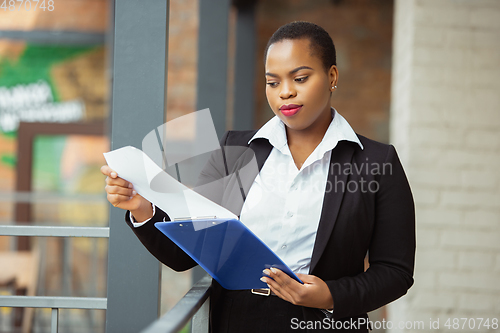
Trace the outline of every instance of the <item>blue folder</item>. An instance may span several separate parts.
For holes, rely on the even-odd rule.
[[[236,290],[266,288],[268,286],[259,279],[263,276],[262,271],[266,268],[275,267],[281,270],[299,282],[303,283],[277,255],[242,223],[236,219],[214,219],[187,220],[170,222],[158,222],[154,225],[184,251],[217,281],[223,287],[230,290]]]

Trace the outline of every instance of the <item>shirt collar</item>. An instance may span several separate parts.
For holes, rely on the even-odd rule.
[[[324,152],[334,149],[339,141],[350,141],[358,144],[362,150],[364,148],[355,132],[346,120],[332,107],[332,120],[321,142],[315,151]],[[261,138],[267,139],[273,147],[281,151],[287,144],[286,132],[284,123],[276,116],[275,116],[261,127],[248,142],[250,144],[254,139]]]

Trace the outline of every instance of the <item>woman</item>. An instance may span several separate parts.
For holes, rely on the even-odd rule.
[[[246,291],[228,291],[214,281],[212,285],[210,323],[212,332],[246,332],[327,331],[366,332],[369,327],[366,313],[401,297],[412,286],[415,248],[414,204],[409,186],[394,147],[372,141],[355,133],[344,118],[329,106],[331,94],[336,88],[339,76],[336,64],[335,48],[330,36],[319,26],[306,22],[293,22],[278,29],[269,40],[265,55],[266,96],[275,116],[258,131],[230,131],[224,135],[220,145],[250,147],[255,153],[259,170],[244,192],[244,201],[232,208],[244,223],[284,260],[305,284],[299,283],[277,269],[265,270],[262,279],[270,288],[270,297]],[[127,221],[141,241],[159,260],[175,270],[186,270],[196,265],[193,261],[154,227],[152,222],[168,219],[168,215],[152,205],[133,191],[133,186],[121,178],[107,166],[103,166],[102,171],[106,176],[108,199],[114,206],[131,211],[126,216]],[[225,165],[212,160],[202,172],[201,183],[215,180],[224,168],[229,175],[239,164],[228,160]],[[232,190],[224,187],[217,201],[224,206],[230,205],[224,195]],[[370,267],[364,272],[364,258],[368,253]]]

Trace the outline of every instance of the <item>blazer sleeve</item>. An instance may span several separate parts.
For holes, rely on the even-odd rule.
[[[191,268],[197,265],[188,255],[173,242],[156,228],[154,225],[155,222],[166,221],[170,221],[170,219],[166,213],[157,207],[156,208],[156,212],[150,221],[139,227],[134,227],[131,222],[129,217],[130,215],[128,210],[125,216],[126,222],[131,228],[134,233],[145,247],[152,254],[161,262],[176,271],[183,271]]]
[[[147,250],[161,262],[176,271],[183,271],[192,268],[198,264],[193,260],[180,248],[154,226],[154,222],[170,221],[169,215],[156,206],[156,212],[150,221],[139,227],[134,227],[129,218],[129,210],[125,215],[126,222]],[[215,202],[220,203],[220,198],[222,197],[223,185],[220,179],[223,178],[225,166],[221,153],[221,149],[213,153],[202,171],[195,190]],[[221,147],[226,143],[229,132],[227,132],[221,140]],[[201,186],[211,182],[210,186]]]
[[[392,167],[390,174],[381,174],[379,180],[379,189],[375,196],[375,219],[369,249],[369,268],[364,272],[355,276],[342,278],[331,281],[325,281],[331,292],[334,302],[333,318],[341,318],[353,316],[368,312],[380,307],[404,295],[413,283],[413,278],[416,242],[415,237],[415,212],[414,203],[409,184],[394,147],[390,145],[384,164],[389,162]]]

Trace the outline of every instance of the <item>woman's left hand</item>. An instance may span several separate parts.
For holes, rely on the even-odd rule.
[[[304,284],[300,283],[277,268],[265,269],[264,272],[268,277],[264,276],[261,280],[266,283],[275,294],[281,298],[295,305],[332,310],[334,305],[330,290],[323,280],[313,275],[297,274],[299,278]]]

